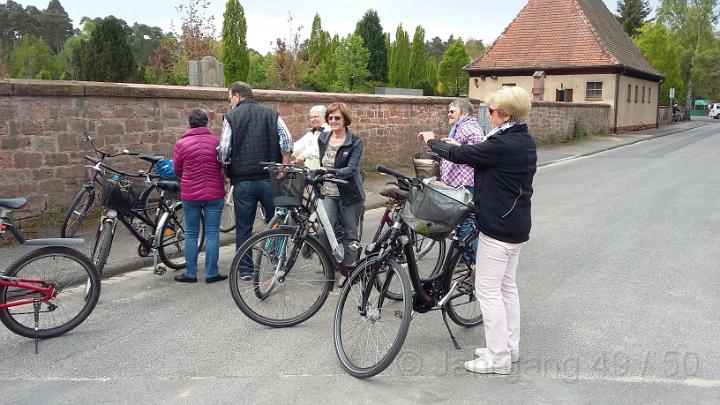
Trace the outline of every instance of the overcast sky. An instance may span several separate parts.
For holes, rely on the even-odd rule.
[[[277,37],[290,39],[290,26],[287,21],[288,13],[292,13],[294,30],[302,26],[301,40],[308,37],[315,13],[319,13],[324,30],[344,36],[354,31],[356,23],[369,8],[377,11],[384,30],[393,36],[399,22],[408,31],[411,41],[416,26],[421,25],[425,30],[425,40],[438,36],[445,41],[452,34],[467,39],[482,39],[486,45],[494,41],[528,1],[524,0],[482,0],[464,3],[472,6],[463,8],[463,2],[456,1],[422,0],[345,0],[323,1],[293,0],[240,0],[244,9],[248,26],[247,35],[248,46],[262,53],[270,52]],[[156,1],[152,0],[123,0],[117,1],[59,0],[77,27],[82,17],[105,17],[111,15],[123,19],[130,25],[136,22],[159,27],[170,32],[171,21],[179,21],[179,15],[174,8],[183,0]],[[216,37],[220,36],[226,0],[210,0],[209,14],[215,15]],[[47,8],[48,0],[14,0],[23,5],[33,5],[41,9]],[[616,9],[618,0],[602,0],[613,13]],[[649,0],[653,11],[661,0]]]

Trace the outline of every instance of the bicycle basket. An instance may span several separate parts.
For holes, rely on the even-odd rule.
[[[102,182],[101,198],[101,202],[104,207],[115,210],[122,214],[129,214],[138,202],[139,198],[139,194],[134,186],[129,180],[114,176],[104,178]]]
[[[274,205],[277,207],[297,207],[302,205],[303,199],[303,194],[305,187],[305,173],[302,171],[287,171],[282,167],[276,167],[272,166],[268,168]]]
[[[415,232],[434,239],[443,239],[453,231],[457,225],[463,221],[471,209],[472,194],[464,188],[454,188],[435,182],[427,184],[420,189],[414,187],[410,190],[408,198],[401,211],[401,219]]]
[[[428,153],[417,153],[412,156],[412,160],[416,175],[417,178],[421,179],[425,179],[433,177],[439,180],[440,176],[440,164],[438,159]]]

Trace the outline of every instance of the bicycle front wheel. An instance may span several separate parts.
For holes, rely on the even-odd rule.
[[[331,262],[318,241],[313,238],[294,240],[295,228],[281,227],[260,232],[252,236],[238,248],[231,266],[229,282],[232,296],[240,310],[253,321],[271,327],[286,327],[296,325],[312,317],[322,306],[326,300],[333,282]],[[300,254],[303,248],[309,249],[310,255]]]
[[[176,269],[182,269],[186,265],[184,253],[185,241],[184,212],[181,203],[177,203],[163,222],[157,226],[160,230],[159,243],[157,247],[160,258],[162,262],[171,268]],[[198,241],[198,252],[202,249],[204,242],[204,217],[200,214],[200,219]]]
[[[98,301],[100,294],[100,280],[88,258],[74,249],[60,246],[51,246],[35,250],[19,259],[9,267],[5,275],[23,280],[40,280],[44,284],[53,288],[53,294],[49,299],[41,303],[37,336],[41,339],[52,338],[66,333],[78,326],[90,315]],[[35,323],[33,302],[29,304],[20,305],[0,310],[0,321],[10,330],[18,335],[30,338],[35,338]],[[8,286],[0,286],[0,305],[11,304],[15,301],[37,298],[41,298],[42,294],[33,290]]]
[[[226,179],[225,186],[225,195],[223,211],[221,216],[220,231],[225,233],[234,230],[236,226],[235,217],[234,206],[233,187],[231,183]]]
[[[64,238],[69,238],[74,236],[82,224],[92,208],[95,196],[94,189],[85,187],[82,188],[74,198],[68,210],[65,214],[60,234]]]
[[[412,295],[409,277],[398,263],[389,259],[377,265],[374,259],[369,259],[357,266],[346,281],[337,304],[334,320],[333,330],[336,353],[344,369],[354,377],[363,378],[371,377],[385,370],[393,361],[401,349],[408,332],[412,315]],[[384,269],[385,277],[381,287],[377,289],[375,279],[378,273],[377,267]],[[387,298],[387,292],[391,289],[402,292],[396,300]],[[367,293],[367,299],[362,298]]]
[[[448,261],[449,271],[454,271],[450,285],[456,282],[458,283],[455,291],[446,305],[448,315],[453,322],[460,326],[467,327],[471,327],[479,325],[483,322],[483,316],[479,302],[475,294],[475,257],[474,253],[475,241],[477,241],[477,231],[473,236],[466,241],[465,249],[456,249]]]
[[[107,262],[112,244],[114,233],[115,221],[109,219],[102,222],[97,232],[91,256],[91,260],[99,276],[101,276],[105,265]]]

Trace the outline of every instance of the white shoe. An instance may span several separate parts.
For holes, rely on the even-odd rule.
[[[510,351],[511,357],[511,363],[515,363],[519,361],[520,357],[519,351]],[[479,357],[483,357],[484,358],[486,350],[486,348],[477,348],[475,351],[475,355]]]
[[[466,361],[464,364],[466,370],[473,372],[485,374],[501,374],[505,375],[510,374],[512,366],[511,363],[503,366],[495,365],[491,365],[487,363],[485,357],[480,357],[470,361]]]

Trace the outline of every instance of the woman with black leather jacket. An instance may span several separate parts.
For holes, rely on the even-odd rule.
[[[423,141],[438,155],[455,163],[468,164],[475,168],[475,187],[474,197],[476,221],[479,231],[476,267],[475,291],[484,317],[486,347],[476,349],[477,359],[465,362],[465,369],[480,373],[510,374],[513,362],[519,361],[520,315],[519,298],[516,281],[516,274],[521,246],[528,240],[531,226],[531,197],[533,193],[532,183],[537,163],[536,146],[525,122],[531,106],[531,98],[528,92],[518,87],[509,87],[492,94],[488,100],[488,111],[493,127],[484,143],[469,145],[459,145],[450,139],[436,140],[431,132],[419,133],[418,138]]]

